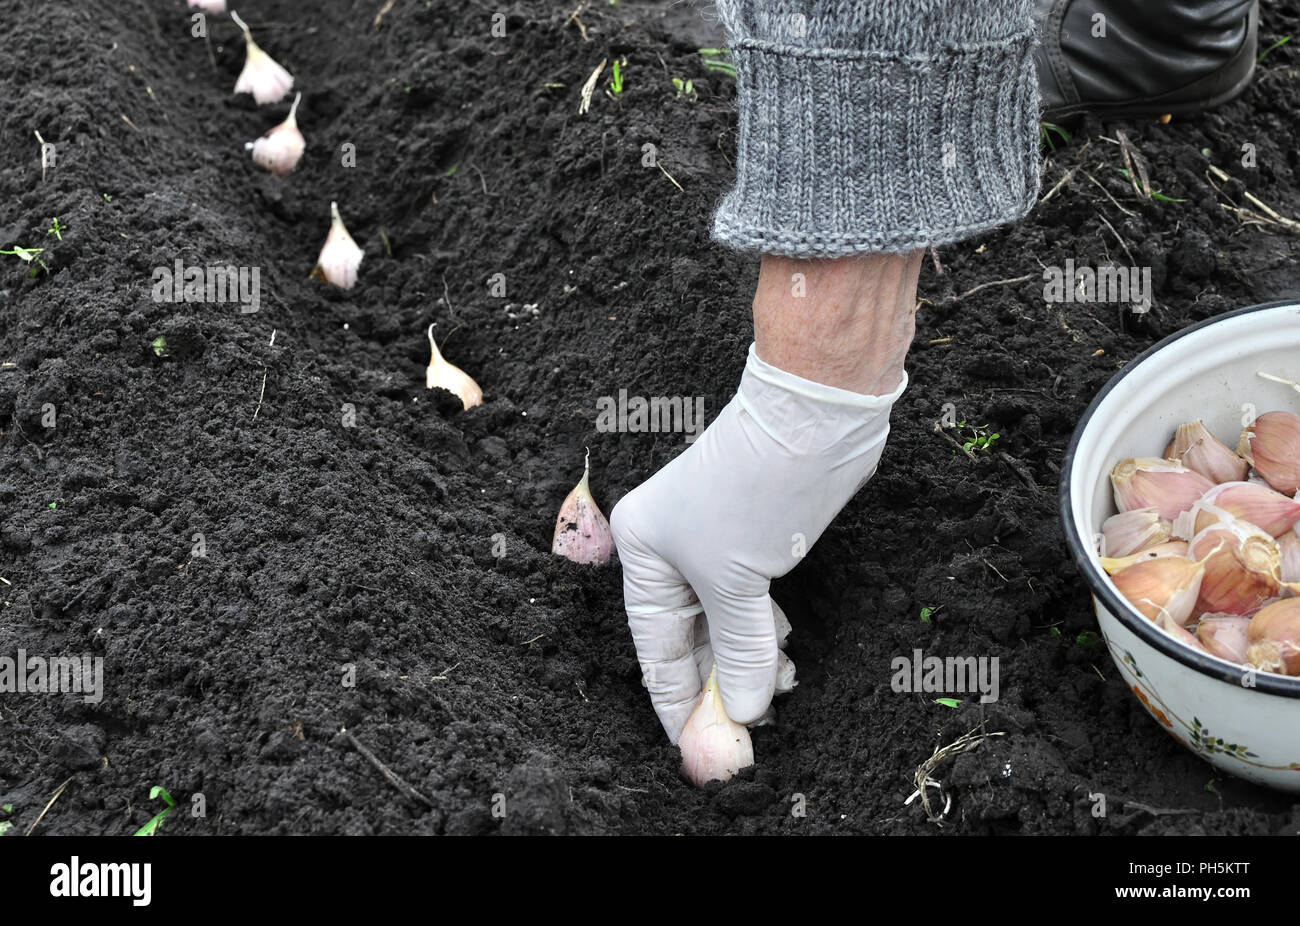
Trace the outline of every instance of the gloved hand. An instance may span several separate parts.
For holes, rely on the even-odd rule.
[[[625,604],[646,687],[670,741],[675,743],[702,690],[702,679],[716,659],[719,687],[727,713],[737,723],[753,723],[768,709],[776,684],[778,665],[777,629],[769,581],[790,571],[847,502],[874,473],[888,434],[890,409],[907,386],[907,374],[890,395],[864,395],[810,381],[763,362],[752,344],[738,393],[691,446],[617,504],[611,514],[611,526],[624,574]],[[707,621],[708,640],[696,634],[696,620],[702,612]]]

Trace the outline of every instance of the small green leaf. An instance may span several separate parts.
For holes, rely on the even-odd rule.
[[[5,836],[9,830],[13,828],[13,823],[9,821],[0,822],[0,837]]]
[[[920,612],[920,621],[926,623],[931,623],[931,616],[934,612],[934,609],[930,607],[923,607]]]
[[[960,699],[948,698],[940,698],[934,699],[934,703],[936,703],[951,708],[957,708],[961,703]]]
[[[9,803],[0,806],[0,811],[7,815],[12,813],[13,809],[13,805]]]
[[[1054,626],[1049,628],[1048,635],[1052,637],[1060,637],[1061,635],[1060,629]]]

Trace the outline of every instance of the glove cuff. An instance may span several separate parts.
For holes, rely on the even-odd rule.
[[[858,393],[809,380],[783,370],[764,361],[757,356],[755,343],[750,344],[745,371],[767,384],[821,403],[848,406],[866,410],[885,410],[890,408],[905,391],[909,381],[907,373],[903,371],[901,383],[891,393],[878,395]]]

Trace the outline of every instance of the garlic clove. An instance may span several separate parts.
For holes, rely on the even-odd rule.
[[[1245,480],[1248,468],[1247,462],[1229,447],[1213,436],[1199,419],[1180,425],[1165,451],[1164,456],[1168,459],[1178,460],[1182,465],[1205,476],[1215,483]]]
[[[1280,578],[1283,583],[1295,583],[1300,582],[1300,535],[1294,528],[1282,533],[1276,540],[1280,553]]]
[[[749,733],[745,726],[735,723],[727,716],[718,687],[716,665],[710,674],[698,704],[688,719],[678,739],[683,760],[682,771],[696,786],[702,788],[711,780],[727,781],[740,770],[754,764],[754,753]]]
[[[1162,543],[1142,550],[1128,556],[1117,558],[1100,558],[1100,564],[1108,574],[1113,575],[1136,563],[1166,557],[1173,557],[1186,558],[1189,544],[1185,541],[1178,540]]]
[[[246,149],[251,151],[254,162],[278,176],[283,176],[293,171],[299,162],[305,149],[305,141],[296,123],[296,110],[301,99],[301,92],[296,97],[286,120],[274,127],[258,140],[244,144]]]
[[[609,561],[613,547],[612,536],[608,522],[597,505],[589,490],[589,451],[582,478],[565,499],[558,514],[553,539],[552,552],[577,563],[588,564],[603,564]]]
[[[187,0],[187,6],[191,9],[199,9],[206,12],[217,13],[222,13],[226,12],[227,6],[227,0]]]
[[[790,693],[797,684],[795,664],[782,650],[778,650],[777,659],[777,673],[774,696]]]
[[[1254,615],[1247,629],[1248,646],[1246,652],[1246,662],[1262,670],[1289,675],[1300,675],[1300,598],[1287,598],[1267,606]]]
[[[1197,534],[1190,543],[1187,555],[1188,559],[1203,564],[1205,570],[1195,607],[1195,613],[1207,612],[1246,615],[1254,614],[1267,602],[1280,594],[1280,552],[1273,538],[1253,525],[1237,519],[1212,525]]]
[[[461,400],[465,410],[482,404],[482,391],[477,382],[460,368],[444,359],[435,342],[432,333],[433,323],[427,328],[427,336],[431,352],[430,361],[426,371],[426,389],[443,388],[456,394]]]
[[[336,202],[331,202],[331,227],[311,275],[320,277],[329,283],[344,289],[350,289],[355,285],[360,264],[364,256],[363,250],[356,244],[342,222]]]
[[[279,102],[292,90],[294,79],[287,71],[258,46],[252,38],[250,30],[234,10],[230,10],[230,16],[243,31],[246,43],[246,61],[234,89],[235,93],[251,93],[258,105]]]
[[[1168,612],[1160,612],[1155,621],[1160,628],[1180,642],[1193,649],[1202,652],[1209,652],[1196,636],[1190,632],[1180,623],[1174,621]]]
[[[1110,473],[1116,505],[1120,512],[1155,506],[1161,518],[1173,519],[1181,512],[1189,508],[1208,491],[1214,487],[1214,483],[1203,475],[1173,461],[1154,458],[1129,458],[1117,464]]]
[[[1244,664],[1246,651],[1248,645],[1247,630],[1252,618],[1233,614],[1204,613],[1196,629],[1196,636],[1210,654],[1237,664]]]
[[[1160,518],[1158,508],[1150,506],[1119,513],[1106,519],[1102,526],[1103,547],[1101,552],[1104,557],[1121,558],[1170,540],[1172,525],[1168,520]]]
[[[1162,613],[1167,613],[1176,624],[1185,624],[1192,615],[1205,572],[1205,566],[1187,559],[1164,557],[1134,564],[1112,576],[1113,584],[1135,609],[1150,620],[1156,621]]]
[[[1300,502],[1285,496],[1266,486],[1245,481],[1218,484],[1209,490],[1191,509],[1194,520],[1194,532],[1199,532],[1217,521],[1233,518],[1248,522],[1274,537],[1279,536],[1300,522]],[[1188,516],[1182,513],[1173,522],[1173,534],[1184,539]]]
[[[1287,496],[1293,496],[1300,488],[1300,415],[1285,411],[1272,411],[1260,415],[1242,432],[1237,451],[1272,488]]]

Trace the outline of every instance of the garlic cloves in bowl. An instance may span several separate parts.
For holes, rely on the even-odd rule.
[[[246,62],[234,88],[235,93],[251,93],[258,104],[276,103],[283,99],[292,89],[294,79],[287,71],[258,46],[252,38],[250,29],[233,9],[229,16],[243,30],[246,43]]]
[[[608,522],[589,491],[589,450],[584,463],[584,472],[580,481],[565,499],[558,514],[553,539],[553,553],[580,564],[603,564],[609,561],[614,546]]]
[[[460,398],[465,410],[482,404],[482,391],[477,382],[460,368],[444,359],[436,344],[432,334],[433,324],[429,324],[427,335],[431,354],[429,364],[426,371],[426,389],[442,388],[454,393]]]
[[[284,176],[293,171],[299,162],[305,149],[305,141],[296,123],[296,111],[301,98],[301,92],[296,97],[287,118],[256,141],[246,143],[245,148],[251,151],[254,162],[278,176]]]
[[[1300,675],[1300,598],[1292,597],[1275,602],[1260,610],[1251,620],[1247,630],[1248,646],[1246,652],[1246,662],[1262,670],[1294,676]]]

